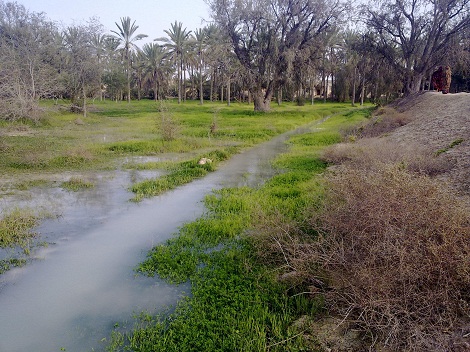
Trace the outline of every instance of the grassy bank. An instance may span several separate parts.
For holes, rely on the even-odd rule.
[[[364,120],[370,111],[364,110],[333,117],[310,132],[290,138],[290,152],[279,157],[275,164],[286,172],[274,177],[258,189],[244,188],[223,189],[207,197],[205,201],[207,213],[197,221],[185,225],[175,237],[153,249],[137,271],[152,276],[157,275],[175,284],[190,281],[192,286],[191,295],[179,302],[173,313],[156,316],[141,315],[130,332],[123,328],[115,328],[107,351],[179,351],[183,350],[192,351],[238,350],[249,351],[290,351],[315,350],[317,343],[303,328],[305,319],[310,319],[323,310],[322,296],[313,297],[307,294],[307,284],[294,285],[279,279],[280,271],[265,261],[258,251],[255,236],[249,236],[252,228],[271,224],[282,217],[285,221],[301,222],[303,210],[320,201],[323,188],[315,179],[325,168],[327,164],[319,159],[319,152],[326,146],[341,140],[340,129]],[[275,235],[271,242],[276,245]]]

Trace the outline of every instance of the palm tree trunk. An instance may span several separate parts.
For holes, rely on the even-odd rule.
[[[227,105],[230,106],[231,102],[231,79],[229,75],[227,85]]]
[[[186,67],[182,61],[183,77],[182,81],[183,93],[182,91],[183,97],[183,101],[186,102]]]
[[[127,55],[127,94],[127,100],[129,104],[130,102],[130,96],[131,92],[130,81],[130,63],[129,52]]]
[[[353,79],[353,87],[352,94],[351,105],[354,106],[355,106],[356,87],[356,73],[357,69],[355,66],[354,70]]]
[[[178,104],[182,103],[181,102],[181,65],[182,65],[181,61],[180,61],[177,66],[178,66],[178,73],[177,71],[178,79]]]
[[[203,59],[201,55],[201,57],[199,71],[199,85],[200,105],[203,105],[203,79],[202,75],[203,63]]]

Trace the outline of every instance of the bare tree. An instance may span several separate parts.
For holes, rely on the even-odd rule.
[[[293,67],[293,63],[298,56],[318,39],[321,33],[328,31],[333,24],[338,21],[345,7],[338,1],[312,0],[259,0],[255,1],[247,0],[208,0],[214,19],[230,39],[235,53],[244,70],[244,74],[247,78],[248,86],[254,101],[254,110],[259,111],[265,111],[269,110],[272,97],[277,87],[282,86]]]
[[[6,119],[29,118],[38,119],[40,110],[38,104],[39,99],[54,96],[61,88],[59,80],[60,62],[55,40],[57,29],[53,23],[45,19],[43,14],[30,13],[23,6],[16,3],[0,3],[0,118]]]
[[[403,79],[405,95],[416,92],[420,89],[422,80],[436,64],[446,64],[446,56],[454,39],[463,31],[470,27],[470,0],[382,0],[368,5],[364,12],[367,16],[366,23],[373,31],[375,37],[371,40],[376,43],[376,49],[392,64]]]
[[[101,74],[99,60],[93,52],[93,37],[97,36],[96,28],[92,22],[88,26],[78,25],[68,27],[63,33],[63,46],[66,53],[67,91],[71,99],[73,111],[82,112],[85,117],[87,116],[87,97],[92,94],[100,88],[101,79]]]

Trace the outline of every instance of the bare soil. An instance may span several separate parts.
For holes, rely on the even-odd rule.
[[[434,92],[426,92],[421,94],[404,99],[395,103],[393,107],[398,111],[406,114],[411,119],[409,123],[397,129],[385,137],[390,141],[396,143],[398,148],[407,143],[414,142],[437,153],[441,152],[454,163],[452,168],[438,177],[449,183],[450,186],[456,190],[459,195],[470,198],[470,93],[445,94]],[[462,141],[455,146],[449,147],[457,141]]]

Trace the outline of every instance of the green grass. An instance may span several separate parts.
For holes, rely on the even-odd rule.
[[[195,101],[188,101],[181,105],[171,100],[165,103],[165,111],[162,112],[160,104],[149,100],[126,102],[96,101],[89,105],[90,111],[87,118],[69,112],[60,106],[67,106],[68,101],[61,101],[57,106],[51,101],[42,102],[46,117],[36,123],[27,121],[7,122],[3,121],[0,125],[0,176],[11,179],[20,174],[34,177],[41,173],[61,173],[65,171],[91,171],[110,170],[119,167],[121,158],[134,155],[159,155],[163,153],[185,153],[193,155],[201,155],[212,150],[225,150],[229,147],[246,148],[267,140],[278,134],[320,119],[332,114],[352,109],[348,104],[331,103],[300,107],[292,103],[285,103],[280,106],[273,106],[272,112],[266,113],[253,112],[253,105],[234,103],[230,107],[218,102],[206,103],[202,105]],[[170,116],[172,121],[178,126],[178,131],[173,140],[165,140],[165,134],[161,125],[161,117],[163,113]],[[188,174],[193,178],[202,176],[201,170],[175,175],[175,183],[171,179],[169,184],[176,184],[189,181]],[[164,185],[163,190],[171,189]]]
[[[132,201],[139,201],[146,197],[156,196],[166,191],[170,190],[204,176],[209,172],[215,171],[218,163],[227,159],[238,150],[234,147],[229,147],[222,150],[216,150],[206,153],[202,156],[191,160],[175,163],[167,162],[159,164],[170,171],[169,174],[153,179],[148,179],[133,185],[130,189],[136,194]],[[208,158],[212,162],[201,165],[197,162],[203,157]],[[155,163],[149,165],[155,167]]]
[[[41,217],[37,215],[30,209],[21,209],[17,208],[3,215],[0,219],[0,248],[5,248],[19,246],[25,249],[29,247],[32,240],[37,234],[30,230],[38,224]]]
[[[81,179],[79,178],[73,177],[66,181],[61,184],[61,187],[69,191],[74,191],[74,192],[85,189],[92,188],[94,187],[94,184],[90,182]]]
[[[205,198],[206,214],[199,219],[182,227],[176,236],[151,250],[147,258],[137,269],[140,273],[151,276],[157,276],[175,284],[191,282],[191,295],[181,300],[174,311],[155,316],[144,314],[137,319],[131,331],[119,328],[114,330],[108,347],[108,351],[289,351],[314,351],[319,349],[314,339],[305,338],[302,324],[295,323],[301,318],[314,319],[323,309],[322,296],[312,298],[302,294],[304,287],[291,287],[277,281],[277,274],[258,254],[250,229],[271,216],[289,221],[302,221],[302,210],[321,200],[322,187],[316,180],[316,175],[322,172],[327,165],[319,160],[319,153],[324,147],[340,140],[339,129],[348,124],[354,124],[364,120],[366,111],[345,116],[339,115],[323,123],[320,130],[292,137],[289,142],[291,150],[277,159],[275,164],[285,171],[256,189],[245,187],[218,190]]]

